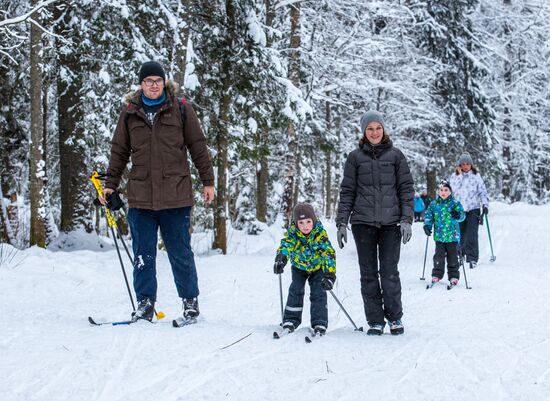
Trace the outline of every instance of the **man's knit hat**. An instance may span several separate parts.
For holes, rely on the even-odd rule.
[[[384,119],[382,115],[382,114],[377,111],[373,110],[368,110],[362,117],[360,122],[361,126],[361,133],[364,134],[365,130],[370,122],[377,122],[381,124],[385,131],[385,128]]]
[[[438,188],[440,188],[447,187],[452,194],[452,189],[450,184],[447,180],[443,180],[439,182]]]
[[[295,223],[303,219],[312,219],[314,224],[315,224],[317,219],[316,218],[315,212],[313,208],[310,204],[306,203],[299,203],[294,207],[293,212],[293,220]]]
[[[143,63],[139,71],[139,81],[140,83],[146,78],[150,76],[157,76],[161,77],[164,81],[166,80],[165,76],[165,72],[161,64],[155,61],[148,61]]]
[[[473,160],[471,156],[467,153],[463,153],[460,157],[458,161],[458,165],[460,165],[464,163],[469,163],[467,164],[473,165]]]

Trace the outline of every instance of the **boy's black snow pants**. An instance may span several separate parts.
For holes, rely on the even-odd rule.
[[[458,242],[452,242],[448,243],[440,242],[436,242],[436,247],[433,259],[434,263],[434,267],[432,271],[432,277],[437,277],[442,280],[445,270],[445,258],[447,261],[448,279],[450,280],[453,278],[460,279],[459,263],[458,256]]]
[[[303,303],[305,291],[305,283],[309,280],[310,290],[310,305],[311,327],[318,325],[328,327],[327,295],[325,290],[321,287],[321,280],[323,276],[322,268],[312,272],[308,272],[296,268],[292,265],[291,269],[292,277],[292,282],[290,286],[285,310],[283,320],[285,322],[292,322],[297,327],[301,324],[302,318]]]
[[[401,286],[398,267],[400,255],[401,234],[399,226],[395,225],[377,227],[363,224],[352,224],[352,230],[357,249],[360,268],[361,284],[361,289],[366,317],[369,325],[378,324],[385,324],[384,318],[390,321],[402,319]]]

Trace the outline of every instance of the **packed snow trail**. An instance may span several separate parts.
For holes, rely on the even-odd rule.
[[[272,273],[273,259],[283,230],[272,227],[259,236],[247,236],[231,230],[229,254],[225,256],[207,252],[211,237],[195,234],[193,240],[199,276],[201,314],[196,324],[178,329],[169,324],[182,313],[165,252],[159,252],[157,269],[159,282],[157,310],[165,311],[167,324],[139,323],[127,326],[92,326],[87,321],[88,315],[99,321],[128,320],[131,308],[114,247],[105,240],[83,235],[72,241],[65,239],[63,251],[55,245],[49,250],[34,248],[19,253],[11,264],[0,266],[0,385],[3,401],[89,401],[288,400],[341,400],[376,399],[410,401],[433,400],[511,400],[548,401],[550,392],[550,268],[550,206],[492,204],[489,216],[496,262],[490,263],[490,250],[485,226],[480,227],[480,263],[476,269],[466,271],[471,290],[465,290],[462,274],[459,286],[448,292],[443,284],[426,291],[426,281],[420,281],[426,240],[420,223],[414,224],[412,242],[402,247],[400,269],[403,291],[405,335],[393,337],[387,327],[382,337],[371,337],[355,330],[330,296],[328,333],[320,340],[306,345],[303,336],[309,333],[309,302],[306,296],[303,324],[294,333],[279,340],[271,339],[280,319],[278,277]],[[359,286],[359,272],[352,235],[344,250],[337,249],[337,282],[334,291],[358,326],[366,326]],[[430,238],[425,278],[430,277],[434,244]],[[290,277],[288,265],[283,276],[285,299]],[[334,224],[326,223],[331,241],[336,244]]]

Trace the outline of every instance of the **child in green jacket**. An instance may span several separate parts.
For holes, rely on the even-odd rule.
[[[444,180],[439,183],[437,199],[430,203],[426,211],[424,221],[424,231],[429,237],[432,233],[432,224],[434,227],[434,239],[436,243],[436,248],[434,258],[434,267],[432,273],[432,283],[438,283],[443,277],[445,269],[445,259],[447,259],[447,266],[449,283],[454,286],[458,284],[460,276],[458,254],[459,250],[460,234],[459,223],[465,219],[465,212],[460,202],[453,197],[451,187],[448,181]]]
[[[301,323],[306,280],[310,286],[310,301],[311,327],[316,335],[323,335],[328,325],[327,297],[326,292],[332,289],[336,278],[336,270],[335,253],[327,234],[320,221],[317,220],[313,207],[305,202],[295,206],[293,213],[293,220],[278,248],[274,266],[274,274],[283,274],[284,267],[289,259],[291,263],[292,282],[290,287],[283,319],[283,329],[289,332],[294,331]]]

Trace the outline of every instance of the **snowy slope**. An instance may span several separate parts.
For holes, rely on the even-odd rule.
[[[209,238],[194,236],[201,292],[201,323],[176,330],[167,322],[181,312],[165,253],[159,253],[159,298],[157,307],[168,315],[166,323],[92,327],[85,320],[89,314],[98,320],[123,319],[129,316],[130,306],[115,250],[107,241],[102,249],[96,240],[81,240],[88,246],[71,246],[71,251],[31,249],[18,254],[10,264],[0,267],[0,399],[5,401],[224,400],[447,400],[550,400],[550,274],[548,262],[550,258],[550,206],[507,205],[497,204],[492,207],[490,219],[497,262],[491,263],[485,226],[480,229],[481,263],[477,269],[466,271],[472,290],[466,290],[463,284],[449,292],[442,284],[427,292],[421,280],[425,240],[420,224],[415,224],[412,243],[402,248],[400,270],[402,276],[405,335],[398,337],[387,335],[375,338],[356,332],[329,296],[329,334],[311,345],[304,342],[305,327],[278,341],[270,337],[280,319],[278,279],[272,272],[274,252],[282,231],[272,229],[258,237],[248,237],[236,232],[230,233],[232,247],[226,256],[205,253]],[[354,242],[338,253],[338,282],[335,292],[358,325],[366,325],[361,300]],[[430,238],[427,277],[430,273],[434,245]],[[290,279],[287,267],[283,281],[285,297]],[[333,224],[327,224],[331,240],[336,244]],[[231,347],[222,348],[252,333]]]

